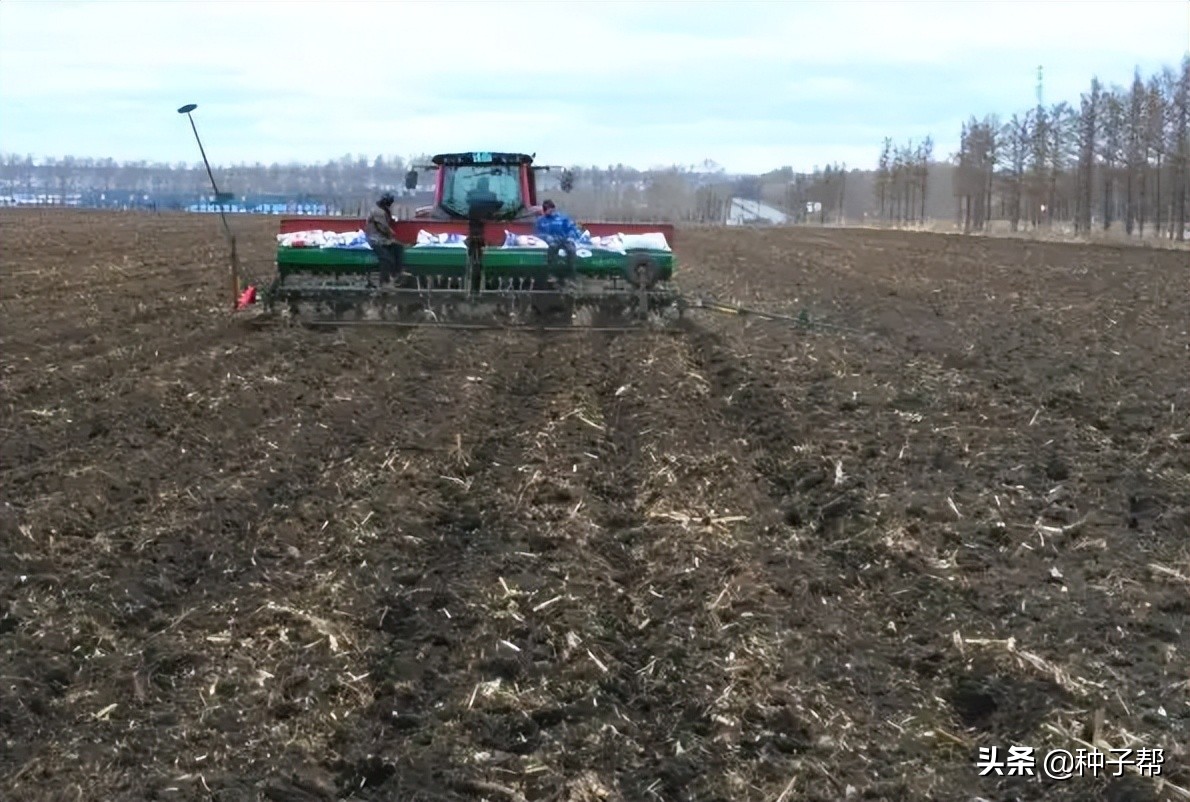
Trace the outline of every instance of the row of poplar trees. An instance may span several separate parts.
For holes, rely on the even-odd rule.
[[[953,183],[957,218],[964,231],[985,230],[993,219],[1006,220],[1014,231],[1024,226],[1033,228],[1072,224],[1076,232],[1122,228],[1129,235],[1145,236],[1145,232],[1184,241],[1190,192],[1190,56],[1186,56],[1178,70],[1167,68],[1145,81],[1137,70],[1129,87],[1105,87],[1096,77],[1075,107],[1065,101],[1047,106],[1042,104],[1003,121],[994,116],[968,120],[963,126]],[[907,167],[894,164],[889,176],[893,188],[904,185]]]
[[[895,146],[890,137],[885,139],[878,163],[874,184],[875,192],[879,202],[879,214],[881,219],[901,223],[924,221],[927,216],[926,204],[929,185],[930,166],[934,145],[932,138],[926,137],[922,142],[915,144],[911,141],[906,145]]]

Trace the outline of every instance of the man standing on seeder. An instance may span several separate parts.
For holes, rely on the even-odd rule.
[[[575,262],[577,247],[576,242],[582,238],[582,233],[568,216],[557,211],[554,201],[547,199],[542,204],[542,213],[536,223],[536,235],[549,245],[547,264],[552,265],[556,263],[556,255],[559,248],[566,252],[566,265],[568,276],[573,277],[575,273]]]

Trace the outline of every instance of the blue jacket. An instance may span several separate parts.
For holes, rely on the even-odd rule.
[[[555,210],[553,215],[540,215],[536,222],[536,236],[546,240],[565,239],[580,240],[583,234],[569,217]]]

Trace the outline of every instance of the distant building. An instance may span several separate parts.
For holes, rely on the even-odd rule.
[[[789,222],[788,215],[773,207],[758,201],[741,198],[732,198],[728,207],[726,225],[772,224],[785,224]]]

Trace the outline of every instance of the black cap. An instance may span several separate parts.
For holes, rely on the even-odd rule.
[[[387,206],[392,205],[395,201],[395,196],[390,192],[386,192],[381,195],[377,203],[382,206]]]

